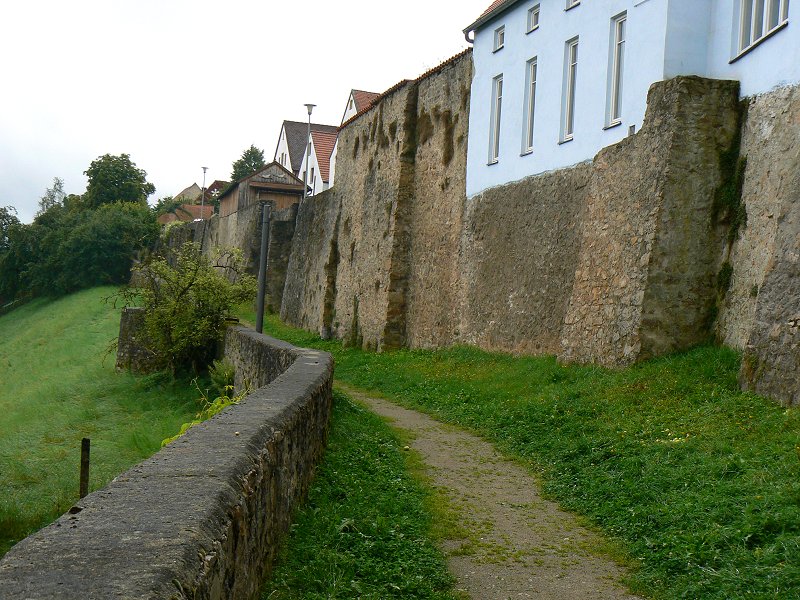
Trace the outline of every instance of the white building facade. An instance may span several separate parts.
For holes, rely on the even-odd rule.
[[[800,82],[800,0],[507,0],[495,2],[465,33],[474,32],[474,76],[472,86],[467,171],[467,196],[472,196],[492,187],[589,160],[602,148],[615,143],[641,127],[645,114],[648,89],[652,83],[683,74],[741,81],[741,95],[752,96],[779,86]]]

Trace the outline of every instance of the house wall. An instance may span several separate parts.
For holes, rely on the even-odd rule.
[[[319,162],[313,140],[311,144],[310,161],[307,166],[308,155],[304,155],[299,172],[298,176],[302,181],[304,171],[308,170],[308,186],[312,188],[310,194],[311,195],[315,195],[327,189],[326,185],[320,174]],[[312,180],[311,171],[312,167],[314,171],[314,177]]]
[[[281,131],[273,160],[281,163],[287,170],[292,171],[291,159],[290,157],[288,143],[286,137],[285,129],[282,125]],[[281,162],[283,153],[284,155],[285,153],[284,162]]]

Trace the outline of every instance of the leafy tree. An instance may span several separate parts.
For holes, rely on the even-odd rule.
[[[210,258],[202,253],[198,245],[189,241],[178,249],[155,255],[134,269],[134,279],[137,287],[125,287],[120,293],[126,305],[144,306],[145,311],[146,348],[154,354],[156,366],[174,371],[190,369],[196,372],[210,363],[214,357],[217,343],[222,339],[226,319],[237,305],[254,297],[256,285],[254,278],[243,271],[240,267],[242,261],[241,252],[233,249],[221,249]]]
[[[127,153],[117,156],[106,154],[93,161],[84,173],[88,178],[87,190],[83,196],[83,200],[87,208],[97,208],[105,204],[110,204],[116,202],[133,202],[147,205],[147,197],[155,192],[154,185],[146,181],[146,172],[136,167]]]
[[[240,158],[234,162],[232,166],[231,181],[235,182],[248,176],[262,168],[266,165],[263,151],[252,145],[245,150]]]
[[[0,207],[0,253],[8,249],[9,239],[9,230],[14,226],[20,224],[16,209],[12,206],[8,206],[4,207]]]
[[[180,199],[176,199],[171,196],[167,196],[158,200],[158,201],[152,210],[157,217],[166,214],[175,214],[176,212],[185,202]]]
[[[37,216],[42,215],[54,207],[62,205],[66,196],[63,187],[64,181],[56,176],[54,179],[52,188],[47,188],[45,194],[40,198]]]

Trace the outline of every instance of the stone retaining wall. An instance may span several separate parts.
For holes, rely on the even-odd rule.
[[[226,354],[236,366],[239,386],[245,379],[257,388],[241,402],[194,428],[149,459],[117,477],[110,485],[87,496],[56,522],[17,544],[0,562],[0,595],[5,600],[77,600],[118,598],[135,599],[256,599],[277,551],[280,538],[287,529],[293,511],[305,493],[325,444],[331,405],[332,359],[327,353],[301,349],[238,327],[229,329],[226,338]]]

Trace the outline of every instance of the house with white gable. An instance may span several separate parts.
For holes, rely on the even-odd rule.
[[[367,110],[381,97],[381,93],[352,89],[350,93],[340,125],[340,127],[357,115]],[[335,181],[335,171],[336,157],[338,149],[338,137],[331,154],[330,167],[330,180],[329,185],[332,187]]]
[[[474,76],[471,91],[466,195],[472,196],[499,185],[592,159],[600,149],[615,143],[641,127],[645,116],[648,89],[652,83],[683,75],[740,80],[741,96],[751,96],[800,81],[800,2],[787,0],[496,0],[463,32],[474,37]]]
[[[307,122],[300,122],[285,120],[282,125],[273,160],[292,172],[296,176],[303,180],[302,165],[305,159],[306,145],[309,126]],[[337,126],[312,123],[310,131],[336,134],[338,130]]]
[[[332,156],[337,137],[337,131],[321,131],[312,129],[311,134],[310,149],[307,155],[303,156],[298,177],[306,181],[309,188],[309,195],[313,196],[328,189],[332,184],[331,172]]]

